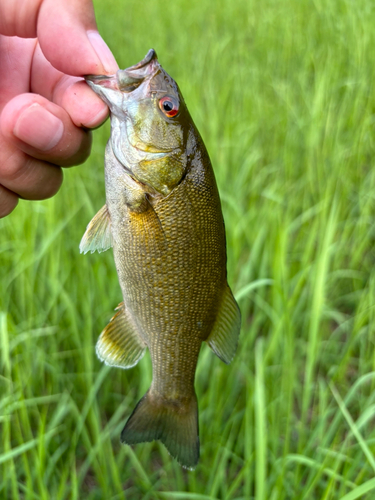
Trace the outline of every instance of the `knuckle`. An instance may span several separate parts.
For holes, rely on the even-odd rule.
[[[3,186],[17,194],[27,199],[45,199],[54,195],[60,187],[62,182],[62,173],[60,168],[56,165],[41,161],[31,157],[20,151],[15,151],[4,157],[0,158],[0,181]]]
[[[17,195],[16,195],[0,185],[0,218],[2,218],[8,215],[14,210],[18,203],[18,199]]]

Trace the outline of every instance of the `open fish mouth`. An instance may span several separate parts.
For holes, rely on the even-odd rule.
[[[85,75],[86,82],[95,90],[95,86],[103,87],[109,89],[126,92],[130,92],[134,90],[145,80],[151,78],[160,67],[160,65],[157,59],[157,55],[154,49],[150,49],[144,58],[136,64],[124,70],[118,70],[114,75]]]
[[[149,65],[152,60],[157,60],[157,55],[154,49],[150,49],[146,55],[141,61],[123,71],[130,71],[137,70],[143,68],[148,65]]]
[[[136,162],[159,160],[180,148],[162,146],[151,144],[151,139],[146,133],[142,134],[139,129],[135,131],[135,123],[142,123],[143,130],[147,129],[147,113],[143,116],[139,109],[139,101],[148,102],[156,92],[161,93],[168,91],[159,88],[166,81],[175,83],[163,69],[158,61],[155,49],[150,49],[141,61],[123,70],[119,69],[114,75],[86,75],[85,80],[91,88],[108,106],[112,114],[112,138],[114,143],[118,144],[115,154],[120,163],[132,163],[129,158],[130,151],[136,156]],[[125,148],[128,152],[128,158],[123,157],[122,151]],[[161,113],[160,109],[155,112]],[[156,107],[153,101],[152,106]]]

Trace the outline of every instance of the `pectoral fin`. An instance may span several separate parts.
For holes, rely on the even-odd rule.
[[[96,353],[100,360],[105,362],[105,364],[122,368],[130,368],[136,365],[145,353],[146,347],[139,334],[137,328],[122,301],[116,309],[116,313],[102,332],[96,345]]]
[[[108,250],[112,245],[111,223],[107,205],[104,205],[93,218],[88,225],[80,243],[80,252],[85,254],[90,251],[92,253],[97,250],[99,253]]]
[[[228,365],[234,357],[237,347],[241,323],[241,314],[238,306],[228,285],[226,285],[218,315],[213,328],[206,342],[218,357]]]

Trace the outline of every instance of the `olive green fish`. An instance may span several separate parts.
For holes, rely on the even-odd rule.
[[[106,203],[89,224],[80,244],[81,252],[103,251],[112,246],[123,299],[115,314],[98,339],[96,350],[98,357],[108,365],[126,368],[134,366],[143,356],[146,348],[150,350],[153,374],[151,387],[130,416],[121,435],[121,442],[128,444],[160,440],[181,465],[192,470],[199,460],[198,413],[194,379],[201,344],[204,340],[219,358],[228,364],[235,355],[240,327],[240,311],[227,282],[225,232],[218,191],[207,151],[191,118],[177,84],[161,67],[154,50],[150,50],[144,59],[134,66],[110,76],[86,76],[87,83],[109,106],[111,114],[111,134],[105,154]]]

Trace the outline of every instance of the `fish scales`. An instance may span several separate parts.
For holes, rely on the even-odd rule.
[[[156,204],[155,209],[161,227],[157,234],[162,250],[141,232],[132,229],[132,223],[120,225],[123,237],[119,238],[119,243],[113,245],[116,263],[126,305],[138,322],[150,351],[153,364],[153,389],[162,394],[184,394],[183,389],[192,391],[197,358],[202,340],[207,338],[211,331],[225,278],[225,238],[219,198],[213,176],[199,172],[203,167],[200,158],[192,167],[181,184],[165,199]],[[172,360],[174,377],[164,376],[170,369],[166,359]],[[195,224],[195,234],[203,236],[191,240],[191,223]],[[124,206],[123,221],[129,220],[128,215],[129,210]],[[186,343],[185,339],[189,340],[190,348],[187,353],[182,352]],[[148,212],[150,219],[155,218],[151,208]],[[116,201],[112,210],[119,210]],[[110,202],[108,207],[110,215],[112,207]],[[148,308],[143,307],[147,300]]]
[[[201,344],[204,340],[222,360],[228,363],[234,357],[240,326],[239,309],[227,284],[225,231],[219,195],[210,161],[202,140],[191,119],[177,85],[158,63],[155,52],[151,50],[143,61],[113,76],[87,77],[87,82],[109,105],[111,112],[111,137],[106,148],[105,163],[106,204],[89,225],[81,243],[81,251],[104,250],[112,246],[123,299],[115,315],[100,336],[97,346],[98,356],[108,364],[125,368],[135,365],[148,347],[151,356],[153,376],[150,389],[135,408],[122,433],[122,441],[129,444],[160,439],[170,452],[184,467],[194,468],[198,462],[199,450],[197,403],[194,387],[194,378]]]

